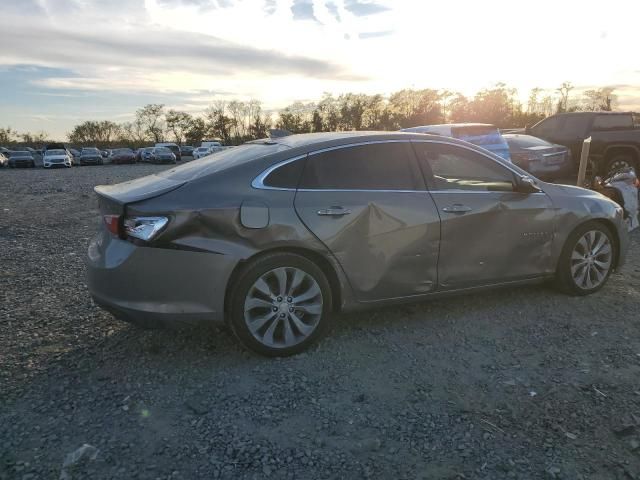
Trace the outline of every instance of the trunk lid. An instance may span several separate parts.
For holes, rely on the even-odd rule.
[[[176,189],[188,182],[181,180],[153,175],[152,175],[113,185],[100,185],[93,188],[99,198],[100,209],[103,214],[122,213],[126,204],[137,202],[155,197]]]

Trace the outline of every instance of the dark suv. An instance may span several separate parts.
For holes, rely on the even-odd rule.
[[[553,115],[526,129],[526,133],[568,147],[571,151],[573,162],[577,167],[583,142],[588,137],[592,138],[590,153],[590,157],[598,173],[605,174],[626,167],[633,167],[637,170],[640,165],[640,128],[637,127],[636,114],[616,112],[575,112]]]

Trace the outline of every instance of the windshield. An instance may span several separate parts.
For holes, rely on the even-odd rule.
[[[84,154],[99,154],[99,150],[94,148],[84,148],[81,153]]]
[[[10,156],[13,157],[31,157],[31,153],[27,151],[13,151],[15,152],[10,152]]]
[[[46,156],[59,155],[66,155],[66,150],[54,149],[52,150],[47,150],[45,153]]]
[[[188,181],[200,176],[209,174],[249,162],[255,159],[284,150],[290,149],[289,147],[281,144],[267,144],[253,143],[251,144],[245,144],[231,149],[227,149],[213,155],[204,157],[200,159],[192,161],[184,165],[159,173],[158,175],[177,180],[184,181]]]
[[[119,149],[114,149],[112,152],[112,154],[131,154],[134,152],[130,149],[126,148],[123,148]]]
[[[162,153],[166,154],[169,153],[173,153],[166,147],[156,147],[155,150],[156,153]]]

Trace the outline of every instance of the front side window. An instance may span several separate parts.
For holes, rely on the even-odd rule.
[[[503,191],[513,191],[514,177],[510,170],[481,154],[454,145],[420,142],[416,142],[415,146],[418,159],[426,175],[430,180],[430,187],[434,190]]]
[[[531,131],[533,135],[545,137],[550,136],[557,132],[560,126],[560,117],[550,117],[543,120],[532,127]]]
[[[366,190],[412,190],[423,189],[423,183],[418,170],[414,167],[410,142],[388,142],[344,147],[316,154],[309,154],[299,188],[308,189]]]

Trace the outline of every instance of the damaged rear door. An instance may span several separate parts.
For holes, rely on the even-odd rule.
[[[435,288],[440,234],[440,222],[437,208],[427,191],[410,143],[406,141],[379,141],[333,148],[309,154],[295,201],[295,208],[302,221],[327,247],[339,261],[359,301],[370,301],[424,294]]]

